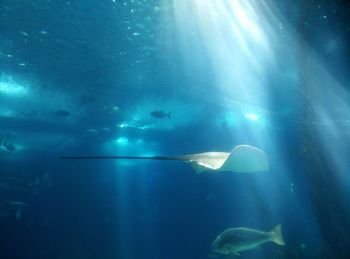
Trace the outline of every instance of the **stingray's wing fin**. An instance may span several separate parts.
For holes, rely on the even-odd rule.
[[[201,153],[189,155],[179,156],[173,157],[177,160],[181,160],[181,161],[190,163],[196,172],[197,173],[201,173],[205,171],[211,170],[215,170],[221,167],[227,158],[230,154],[231,153],[223,152],[208,152],[204,153]]]
[[[230,171],[247,173],[269,171],[269,162],[266,154],[261,150],[255,147],[248,145],[237,145],[231,152],[223,164],[218,170],[223,171]]]
[[[237,145],[230,153],[226,152],[210,152],[188,155],[173,157],[174,159],[190,163],[194,169],[198,174],[207,171],[219,172],[228,171],[243,173],[248,173],[268,171],[269,169],[269,164],[268,159],[265,153],[261,150],[253,146],[247,145]]]

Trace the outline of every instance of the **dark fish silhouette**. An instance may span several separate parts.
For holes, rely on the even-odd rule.
[[[156,118],[161,119],[165,117],[168,117],[170,120],[170,116],[171,112],[167,113],[166,113],[163,111],[153,111],[149,114],[153,117]]]
[[[53,114],[58,117],[65,118],[69,116],[70,116],[70,112],[69,112],[65,110],[56,110],[58,111],[54,111]]]

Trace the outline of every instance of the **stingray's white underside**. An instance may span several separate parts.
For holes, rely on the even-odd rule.
[[[230,171],[241,173],[245,173],[262,172],[269,170],[269,162],[265,153],[261,150],[255,147],[248,145],[238,145],[230,153],[226,152],[208,152],[196,154],[180,156],[177,157],[178,159],[191,164],[197,173],[200,173],[204,171],[213,171],[217,172]]]

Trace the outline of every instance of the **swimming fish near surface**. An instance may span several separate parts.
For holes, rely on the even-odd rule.
[[[156,118],[161,119],[165,117],[169,117],[167,118],[170,119],[170,116],[171,112],[167,113],[163,112],[165,111],[160,111],[161,110],[157,111],[153,111],[149,114],[153,117]]]
[[[253,229],[243,227],[233,228],[229,228],[225,230],[220,234],[216,238],[212,244],[212,249],[215,253],[227,255],[240,255],[239,252],[256,248],[261,245],[267,242],[273,242],[279,245],[285,245],[281,230],[281,225],[279,224],[273,228],[270,232],[265,232]]]

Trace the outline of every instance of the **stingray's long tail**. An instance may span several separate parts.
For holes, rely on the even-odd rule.
[[[71,160],[89,160],[108,159],[133,159],[152,160],[183,160],[179,157],[173,156],[175,157],[169,156],[61,156],[60,159]]]

